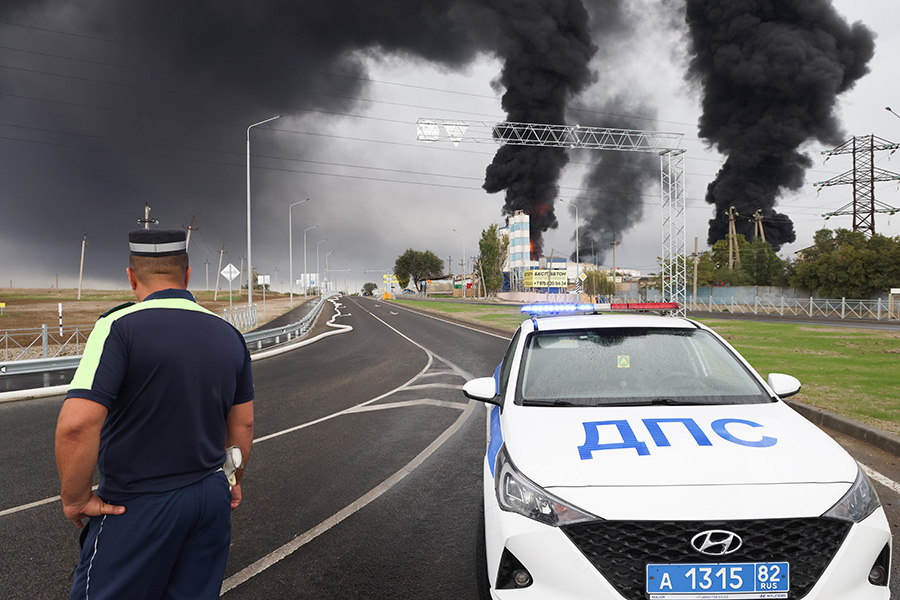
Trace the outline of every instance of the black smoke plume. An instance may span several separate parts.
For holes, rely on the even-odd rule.
[[[581,0],[529,0],[513,3],[503,0],[486,0],[484,4],[488,10],[484,15],[494,31],[492,52],[503,59],[502,72],[496,83],[505,90],[501,101],[509,122],[564,124],[568,102],[594,81],[589,64],[597,49],[592,41],[588,14]],[[510,214],[521,209],[530,215],[532,260],[542,255],[543,247],[542,233],[558,225],[553,204],[559,193],[558,179],[569,158],[564,148],[532,147],[505,145],[500,148],[486,171],[484,189],[490,193],[505,191],[504,214]]]
[[[813,161],[799,150],[802,145],[815,140],[828,145],[838,145],[845,137],[835,112],[837,96],[851,88],[857,80],[868,72],[867,64],[874,54],[874,34],[861,23],[849,25],[836,11],[830,0],[686,0],[686,14],[692,58],[688,76],[702,88],[702,115],[699,122],[699,135],[728,158],[715,179],[707,188],[706,202],[715,205],[715,217],[709,221],[708,244],[712,244],[728,235],[727,215],[730,205],[746,218],[761,209],[766,238],[776,250],[797,238],[790,218],[773,210],[778,198],[786,190],[797,190],[803,185],[805,173]],[[745,218],[736,221],[737,232],[751,239],[754,225]]]
[[[612,251],[612,243],[622,243],[625,233],[642,220],[646,197],[654,186],[658,186],[660,178],[660,161],[657,153],[597,151],[582,150],[577,152],[576,157],[590,165],[582,181],[582,189],[573,201],[577,205],[580,224],[578,240],[578,253],[573,252],[570,258],[601,265]],[[603,120],[605,128],[651,130],[652,118],[636,119],[610,114],[619,111],[631,114],[655,115],[655,108],[617,97],[594,109],[608,114]]]

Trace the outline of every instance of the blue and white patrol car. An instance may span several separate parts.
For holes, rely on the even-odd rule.
[[[494,376],[470,380],[464,387],[466,396],[488,403],[488,442],[484,470],[483,535],[479,536],[479,589],[482,598],[504,599],[705,600],[792,599],[827,600],[888,600],[891,551],[891,532],[874,488],[854,460],[833,440],[781,401],[801,389],[798,379],[774,372],[764,381],[730,345],[710,329],[689,319],[645,314],[572,314],[529,318],[519,328]]]

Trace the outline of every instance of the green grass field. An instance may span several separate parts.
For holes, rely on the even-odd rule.
[[[715,330],[733,345],[763,377],[772,372],[788,373],[801,380],[803,387],[796,400],[896,434],[900,434],[900,332],[843,328],[823,326],[727,320],[702,319],[703,323]],[[401,300],[401,304],[513,332],[523,319],[516,306],[482,306],[448,302],[429,302]]]

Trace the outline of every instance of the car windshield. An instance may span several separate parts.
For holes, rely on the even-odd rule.
[[[712,334],[702,329],[664,328],[599,328],[587,330],[534,332],[526,342],[515,402],[527,405],[576,406],[616,406],[674,404],[746,404],[774,401],[735,355]]]

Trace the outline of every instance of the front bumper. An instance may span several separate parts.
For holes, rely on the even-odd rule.
[[[491,583],[491,596],[497,600],[520,599],[582,600],[592,598],[600,600],[644,600],[642,565],[632,569],[630,574],[606,566],[620,561],[609,555],[622,550],[637,550],[637,556],[652,544],[659,553],[659,540],[645,532],[624,536],[606,536],[592,552],[582,552],[586,547],[583,540],[577,544],[560,528],[547,526],[499,508],[494,495],[492,478],[485,474],[485,537],[488,575]],[[832,554],[831,560],[824,559],[804,583],[801,576],[801,560],[790,557],[780,557],[772,560],[786,560],[793,565],[790,597],[811,600],[889,600],[889,586],[874,586],[867,580],[870,570],[887,544],[890,549],[891,535],[883,509],[879,508],[862,522],[842,527],[818,540],[814,532],[807,534],[808,540],[820,544],[810,556],[822,550]],[[494,589],[505,549],[512,554],[531,575],[531,584],[521,589]],[[588,523],[580,533],[586,537],[592,534]],[[789,552],[794,539],[780,544]],[[704,561],[695,559],[668,559],[673,562]],[[807,519],[814,528],[821,519]],[[781,538],[791,538],[794,533],[789,532]],[[613,546],[606,551],[601,544]],[[796,562],[796,586],[793,568]],[[648,522],[636,522],[646,526]]]

